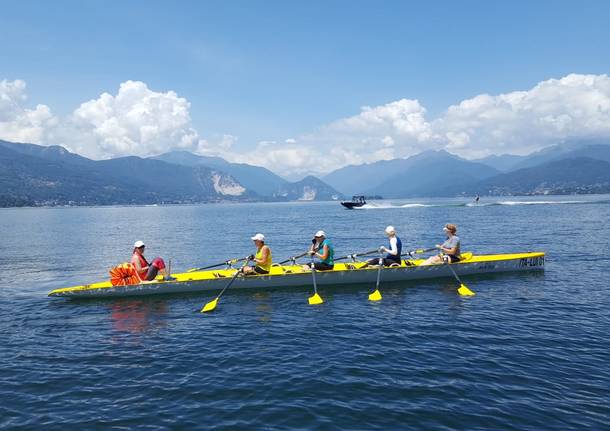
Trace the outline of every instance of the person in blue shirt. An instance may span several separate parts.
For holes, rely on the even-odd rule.
[[[334,269],[334,249],[331,242],[327,239],[324,231],[321,230],[317,232],[312,240],[312,244],[308,252],[308,256],[316,257],[320,260],[313,263],[316,271],[326,271]],[[307,265],[303,265],[303,269],[306,270],[311,269],[311,263]]]
[[[382,260],[384,266],[401,265],[402,242],[396,234],[396,229],[392,226],[386,226],[385,233],[388,238],[388,246],[381,246],[379,250],[381,254],[386,253]],[[379,262],[379,258],[372,258],[365,263],[361,268],[365,268],[370,265],[377,265]]]

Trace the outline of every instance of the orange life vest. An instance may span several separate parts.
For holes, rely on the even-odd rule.
[[[113,286],[131,285],[140,283],[140,279],[134,267],[131,263],[122,263],[113,268],[109,271],[110,277],[110,281]]]
[[[138,260],[141,268],[144,268],[149,266],[149,264],[144,257],[140,254],[136,252],[134,252],[131,261],[135,269],[136,267],[134,259],[134,258]],[[140,278],[140,279],[144,280],[146,278],[148,271],[148,269],[144,269],[142,270],[137,272]]]

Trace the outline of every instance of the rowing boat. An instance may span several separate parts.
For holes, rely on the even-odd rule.
[[[452,264],[450,269],[447,264],[435,265],[422,265],[423,259],[403,260],[400,266],[384,268],[382,278],[384,282],[395,282],[449,277],[453,277],[452,268],[460,276],[506,272],[537,270],[543,270],[545,253],[541,252],[486,255],[474,255],[470,253],[462,253],[462,261]],[[94,297],[111,297],[149,295],[221,290],[235,273],[236,269],[224,269],[172,274],[175,280],[165,281],[160,277],[153,281],[132,285],[114,286],[108,281],[85,285],[57,289],[50,292],[48,296],[73,298]],[[250,275],[236,278],[232,289],[269,289],[285,287],[311,286],[311,272],[303,271],[299,265],[273,266],[269,275]],[[361,263],[336,263],[333,270],[317,272],[318,285],[352,285],[365,283],[372,284],[376,281],[377,269],[371,266],[360,270]]]

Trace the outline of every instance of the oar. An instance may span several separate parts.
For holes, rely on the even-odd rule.
[[[460,295],[465,296],[473,296],[476,294],[468,288],[460,279],[455,271],[449,262],[447,260],[447,266],[448,266],[455,277],[460,284],[460,286],[457,290]]]
[[[314,262],[313,255],[311,258],[311,265],[312,275],[314,290],[314,295],[308,298],[308,303],[311,305],[315,305],[322,304],[323,300],[317,292],[316,272]]]
[[[296,262],[296,260],[307,255],[308,253],[309,252],[305,252],[301,254],[296,256],[291,257],[283,261],[279,262],[279,265],[282,265],[289,262]]]
[[[246,261],[244,264],[234,275],[225,287],[220,292],[215,299],[205,304],[203,308],[202,308],[200,313],[209,312],[215,309],[218,301],[225,291],[231,286],[233,282],[242,271],[245,266],[249,263],[250,259],[246,257]]]
[[[406,256],[414,257],[411,255],[416,254],[421,254],[430,252],[436,250],[436,247],[431,247],[433,248],[421,249],[413,250],[406,253],[401,254],[401,257]]]
[[[360,256],[364,256],[376,253],[378,252],[378,249],[373,250],[350,254],[337,258],[334,259],[335,261],[342,260],[350,258],[354,261],[356,257]]]
[[[236,258],[234,259],[230,259],[218,264],[210,265],[205,267],[195,268],[190,269],[186,272],[194,272],[201,271],[221,266],[233,264],[244,260],[247,258]]]
[[[381,271],[383,267],[383,258],[381,252],[380,255],[378,264],[379,264],[377,275],[376,287],[375,291],[369,294],[368,299],[371,301],[378,301],[382,299],[382,296],[379,290],[380,278]]]

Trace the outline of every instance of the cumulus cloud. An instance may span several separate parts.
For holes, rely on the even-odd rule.
[[[541,82],[529,90],[496,95],[481,94],[451,106],[436,119],[426,119],[426,109],[416,100],[403,99],[376,107],[363,107],[358,115],[335,121],[308,135],[298,137],[299,146],[286,143],[269,144],[259,147],[270,157],[259,157],[257,161],[281,173],[323,173],[350,164],[358,164],[412,155],[427,149],[444,149],[467,158],[476,158],[494,154],[527,154],[554,143],[582,138],[610,138],[610,78],[606,75],[588,75],[572,74],[560,79],[552,79]],[[275,159],[281,160],[285,157],[291,160],[289,170],[283,164],[275,165]]]
[[[201,142],[198,133],[192,126],[189,102],[172,91],[164,92],[152,91],[145,83],[138,81],[127,81],[121,84],[116,95],[104,93],[98,98],[81,104],[66,121],[61,131],[62,141],[75,151],[92,158],[102,158],[125,155],[149,156],[175,149],[198,150],[200,144],[205,146],[205,142]]]
[[[43,143],[49,130],[57,125],[57,119],[52,113],[48,106],[39,104],[33,109],[26,108],[25,104],[27,100],[26,88],[26,84],[23,80],[8,81],[3,79],[0,83],[0,139],[17,142],[36,143]]]
[[[561,140],[610,137],[610,78],[606,75],[588,75],[572,74],[559,79],[548,79],[528,90],[496,95],[480,94],[450,107],[436,118],[428,119],[426,109],[418,100],[402,99],[378,106],[364,106],[357,115],[330,122],[309,133],[299,136],[259,142],[253,150],[242,151],[236,136],[229,134],[201,136],[192,124],[189,101],[172,91],[156,92],[140,81],[127,81],[121,84],[116,94],[103,93],[98,98],[83,103],[65,118],[57,118],[45,104],[28,109],[25,81],[0,81],[0,139],[38,143],[60,144],[88,157],[102,158],[126,155],[148,156],[176,149],[184,149],[207,155],[219,155],[229,160],[261,165],[279,173],[293,177],[310,173],[321,174],[349,164],[358,164],[413,155],[427,149],[444,149],[468,158],[480,157],[492,154],[525,154]]]

